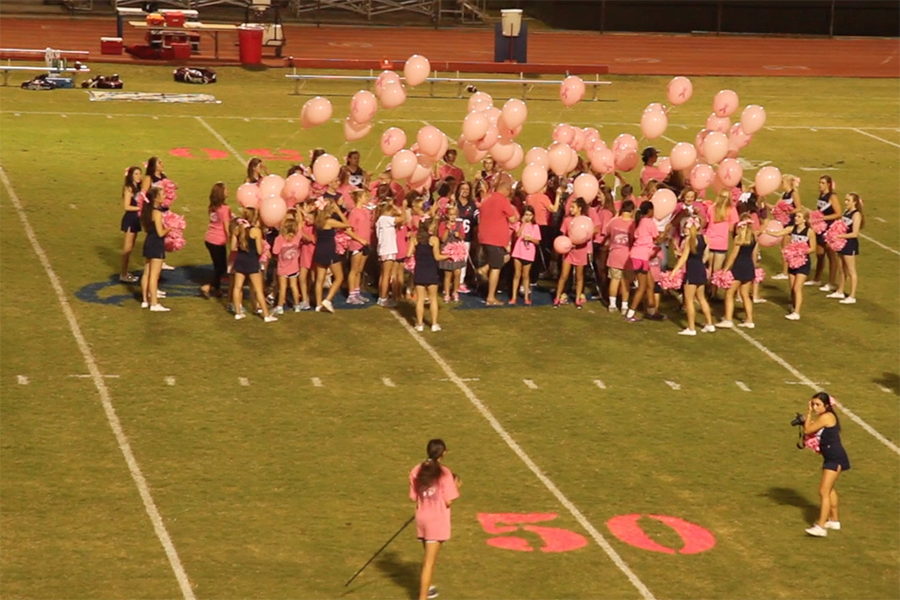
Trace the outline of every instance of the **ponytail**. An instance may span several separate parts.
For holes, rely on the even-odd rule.
[[[861,218],[860,221],[860,230],[863,229],[865,222],[865,217],[863,209],[863,203],[859,195],[855,193],[851,192],[848,195],[853,198],[855,206],[855,210],[859,212]]]
[[[635,227],[637,227],[642,219],[648,215],[653,209],[653,204],[649,201],[643,201],[635,215]]]
[[[433,439],[428,442],[427,449],[427,453],[428,459],[421,464],[415,480],[416,491],[420,496],[438,481],[442,473],[442,467],[439,462],[446,450],[446,446],[442,440],[438,439]]]

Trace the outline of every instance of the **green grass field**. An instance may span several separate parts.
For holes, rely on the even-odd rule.
[[[857,306],[842,306],[811,290],[800,323],[784,321],[789,301],[785,283],[766,280],[754,330],[686,339],[676,335],[684,320],[671,300],[662,307],[670,322],[628,324],[595,302],[583,311],[542,307],[495,310],[443,310],[441,334],[416,334],[408,327],[410,307],[285,315],[278,323],[235,322],[219,303],[200,298],[192,282],[210,263],[202,239],[210,184],[224,179],[234,194],[252,150],[307,152],[320,145],[339,157],[357,147],[368,171],[384,165],[377,143],[383,129],[399,125],[412,138],[425,120],[455,139],[466,106],[449,87],[436,90],[447,98],[412,97],[395,111],[379,111],[372,135],[356,144],[342,143],[341,124],[356,86],[338,83],[307,84],[307,92],[332,98],[336,121],[306,132],[299,128],[299,109],[308,96],[293,96],[282,71],[219,70],[220,83],[207,87],[173,84],[169,68],[117,67],[129,91],[212,93],[222,102],[215,105],[90,102],[82,89],[42,93],[0,88],[0,164],[10,184],[0,187],[0,320],[0,596],[11,598],[404,598],[416,595],[421,549],[409,529],[347,589],[344,584],[411,514],[406,477],[430,437],[443,437],[450,449],[446,463],[463,477],[462,498],[454,505],[453,538],[441,551],[436,580],[444,598],[900,598],[899,344],[900,104],[895,81],[786,78],[694,78],[694,98],[671,113],[667,138],[653,142],[665,155],[676,140],[693,141],[719,89],[735,89],[743,102],[764,105],[769,121],[741,156],[756,167],[764,160],[803,178],[801,193],[807,207],[815,200],[817,176],[829,173],[842,193],[857,190],[867,203]],[[175,267],[166,316],[141,311],[125,286],[109,283],[119,267],[122,173],[158,154],[180,190],[176,208],[188,217],[187,247],[167,259]],[[529,92],[529,120],[519,140],[525,148],[547,144],[556,122],[597,127],[606,141],[625,131],[639,136],[639,113],[648,102],[664,101],[667,78],[613,77],[598,101],[562,108],[552,86]],[[790,420],[819,385],[835,395],[857,418],[842,412],[843,438],[854,468],[839,478],[843,530],[817,540],[802,533],[818,512],[819,456],[796,450]],[[676,517],[709,531],[715,544],[687,555],[677,531],[648,515]],[[633,514],[648,538],[673,552],[648,551],[617,538],[608,522]],[[162,520],[155,529],[122,451],[125,437]],[[44,251],[86,345],[81,348],[32,242]],[[85,357],[93,361],[125,436],[117,439]],[[520,94],[519,86],[480,86],[497,100]],[[518,513],[546,519],[512,533]],[[780,267],[777,251],[766,250],[763,262],[770,275]],[[167,533],[178,558],[171,561],[157,533]],[[481,526],[493,519],[511,526],[498,535]],[[272,172],[284,172],[290,162],[268,159]],[[522,538],[526,551],[508,550],[513,535]],[[176,575],[182,568],[191,591],[185,594]]]

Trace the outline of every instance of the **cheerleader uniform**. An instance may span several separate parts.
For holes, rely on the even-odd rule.
[[[327,267],[341,260],[336,251],[335,237],[337,230],[333,229],[316,229],[316,243],[313,256],[313,260],[314,264]]]
[[[796,224],[791,234],[791,242],[802,242],[809,245],[810,234],[810,228],[808,225],[801,230],[797,230]],[[789,274],[795,275],[802,274],[808,276],[811,270],[811,262],[808,255],[807,255],[805,263],[798,268],[789,268],[788,270]]]
[[[840,424],[830,427],[824,427],[821,431],[819,447],[823,457],[823,470],[828,470],[837,471],[839,466],[842,471],[849,470],[851,467],[848,456],[842,445],[840,437]]]
[[[859,254],[859,242],[858,238],[850,238],[845,240],[846,244],[839,252],[840,255],[855,256]],[[841,219],[846,226],[848,234],[853,232],[853,217],[858,211],[854,209],[843,213]]]
[[[708,281],[706,267],[703,261],[703,256],[707,245],[704,235],[698,235],[696,249],[694,252],[690,252],[686,264],[685,284],[699,286],[706,285]]]
[[[787,204],[791,207],[793,211],[796,207],[794,200],[794,190],[784,192],[782,196],[781,201]],[[791,214],[788,221],[787,226],[793,226],[795,222],[795,214]]]
[[[755,269],[753,261],[753,252],[755,244],[755,238],[751,236],[751,242],[747,245],[739,247],[737,256],[731,270],[735,280],[743,283],[752,282],[755,277]]]
[[[139,212],[135,211],[126,211],[123,216],[121,222],[121,231],[124,232],[139,233],[141,230]],[[135,190],[132,187],[132,196],[130,200],[130,207],[139,207],[137,199],[138,193],[140,193],[140,189]]]
[[[833,193],[829,191],[818,197],[816,209],[822,213],[823,217],[827,217],[836,213],[835,212],[831,204],[830,199]],[[833,221],[826,221],[827,229],[820,234],[816,234],[817,243],[822,246],[826,246],[825,241],[824,234]]]
[[[234,272],[249,275],[260,272],[259,254],[257,251],[256,239],[249,239],[248,250],[245,251],[238,248],[234,264]]]
[[[432,246],[428,243],[424,244],[418,243],[415,249],[415,261],[414,282],[416,286],[425,286],[438,285],[440,280],[437,261],[435,260]]]
[[[143,257],[149,259],[165,259],[165,243],[164,238],[158,235],[155,223],[151,223],[151,226],[147,232],[143,248]],[[153,211],[160,211],[154,207]]]
[[[355,188],[360,189],[364,188],[364,172],[362,168],[358,167],[357,166],[357,170],[349,173],[349,177],[348,181],[349,185]]]

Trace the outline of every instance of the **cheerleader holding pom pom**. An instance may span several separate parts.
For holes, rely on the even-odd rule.
[[[826,242],[841,257],[843,272],[839,280],[837,290],[826,297],[839,299],[841,304],[855,304],[858,279],[856,267],[856,258],[859,253],[859,232],[864,227],[865,219],[863,212],[863,202],[857,193],[849,193],[845,198],[845,209],[840,221],[836,221],[829,229],[825,236]],[[850,292],[849,296],[844,295],[846,279],[850,279]]]
[[[758,249],[755,237],[753,233],[748,213],[744,212],[741,216],[741,220],[737,223],[733,246],[729,254],[722,272],[714,273],[713,282],[719,280],[722,287],[726,287],[725,302],[725,315],[723,320],[716,324],[716,328],[734,328],[733,319],[735,300],[735,295],[739,293],[742,300],[746,316],[745,321],[738,326],[751,329],[755,327],[753,320],[753,303],[751,297],[751,288],[756,275]],[[729,272],[732,277],[726,277]],[[732,280],[728,286],[728,279]]]
[[[125,212],[121,222],[121,230],[124,234],[123,249],[121,255],[121,267],[119,281],[123,283],[136,283],[139,279],[130,273],[128,269],[131,254],[134,248],[137,237],[141,230],[140,214],[141,210],[140,197],[141,190],[140,185],[142,178],[141,167],[133,166],[127,170],[123,187],[123,208]]]
[[[232,232],[231,247],[237,250],[234,266],[233,305],[235,310],[235,320],[240,320],[246,317],[243,311],[243,285],[246,279],[249,279],[251,294],[266,323],[279,320],[274,316],[269,314],[263,288],[263,276],[260,270],[260,257],[264,252],[262,231],[260,227],[258,212],[255,208],[245,207]]]
[[[710,252],[704,236],[699,234],[699,230],[702,225],[700,217],[688,217],[684,222],[684,240],[681,250],[681,254],[672,272],[679,273],[681,269],[686,268],[684,276],[684,304],[687,317],[687,327],[678,334],[688,336],[695,336],[696,307],[694,303],[695,297],[699,302],[705,320],[705,324],[701,331],[705,333],[713,333],[716,329],[713,324],[710,307],[704,292],[707,281],[707,275],[705,265],[708,261]]]
[[[808,222],[809,212],[804,209],[795,215],[794,225],[770,234],[776,237],[790,236],[790,241],[781,251],[788,265],[789,285],[792,296],[792,311],[784,317],[792,321],[800,320],[800,312],[803,302],[803,291],[804,285],[811,271],[811,256],[815,254],[817,246],[816,236]]]

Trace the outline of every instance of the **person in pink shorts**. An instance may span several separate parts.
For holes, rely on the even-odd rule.
[[[533,206],[526,204],[522,218],[515,235],[516,240],[513,246],[512,256],[514,264],[514,273],[511,292],[510,306],[516,304],[520,281],[522,285],[525,305],[531,305],[531,285],[530,270],[536,256],[536,249],[541,241],[541,228],[535,221],[536,214]]]
[[[575,267],[575,302],[576,308],[581,309],[584,302],[583,296],[584,282],[584,267],[588,265],[591,240],[574,246],[563,258],[562,270],[557,285],[556,297],[553,302],[553,307],[558,307],[561,303],[564,289],[573,266]],[[569,228],[573,220],[577,217],[588,214],[588,207],[583,198],[576,198],[570,206],[570,215],[563,220],[559,231],[563,236],[568,235]]]
[[[447,451],[445,443],[439,439],[431,439],[427,445],[427,460],[415,466],[410,473],[409,499],[417,504],[415,518],[418,538],[422,541],[424,549],[424,557],[420,581],[419,600],[437,597],[437,590],[432,584],[436,559],[442,544],[451,538],[451,503],[460,496],[458,488],[461,483],[448,467],[443,466],[441,462]]]

